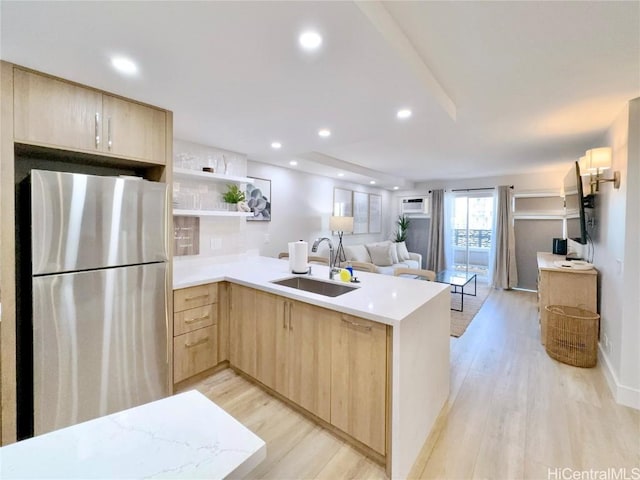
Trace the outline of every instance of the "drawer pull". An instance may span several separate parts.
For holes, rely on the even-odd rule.
[[[202,339],[192,343],[186,343],[184,344],[186,348],[190,348],[207,343],[209,341],[209,337],[207,336]]]
[[[355,327],[359,327],[364,329],[371,332],[372,328],[370,325],[366,325],[355,322],[350,321],[344,318],[342,318],[342,321],[346,323]]]
[[[185,297],[185,301],[189,301],[200,298],[208,297],[210,295],[207,293],[199,295]]]
[[[187,324],[191,324],[205,319],[209,318],[209,314],[207,314],[202,316],[190,319],[185,320],[184,323]]]

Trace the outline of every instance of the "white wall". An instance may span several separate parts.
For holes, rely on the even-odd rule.
[[[600,346],[603,359],[609,375],[609,383],[618,402],[640,408],[640,316],[638,294],[640,290],[638,249],[640,230],[638,216],[640,201],[638,190],[640,186],[639,175],[640,151],[640,99],[635,99],[626,106],[618,116],[609,130],[603,144],[613,148],[612,170],[621,171],[621,189],[615,190],[612,184],[602,184],[596,198],[596,227],[594,235],[594,263],[600,272],[600,299],[601,331]],[[607,172],[609,178],[613,173]]]
[[[329,219],[332,213],[334,187],[338,187],[363,192],[378,194],[382,196],[382,234],[345,235],[343,241],[344,245],[372,242],[390,238],[395,217],[391,216],[391,193],[382,189],[348,183],[326,177],[318,176],[249,160],[247,176],[271,180],[272,196],[272,218],[270,222],[247,222],[247,249],[257,249],[262,256],[277,256],[278,252],[286,252],[288,241],[305,240],[311,244],[316,238],[324,236],[331,238],[335,246],[338,241],[337,236],[332,237],[329,228]]]
[[[525,174],[472,178],[449,180],[437,180],[422,182],[416,185],[414,190],[408,191],[400,191],[395,193],[392,202],[395,214],[399,213],[400,198],[414,196],[426,196],[430,190],[439,189],[452,190],[450,189],[490,188],[501,185],[514,185],[514,193],[532,191],[552,191],[559,192],[565,175],[569,171],[570,165],[568,164],[558,170]]]

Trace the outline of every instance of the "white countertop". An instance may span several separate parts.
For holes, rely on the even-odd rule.
[[[360,280],[359,284],[350,283],[358,289],[336,297],[330,297],[274,284],[269,282],[293,276],[288,269],[289,261],[267,257],[247,256],[226,262],[218,262],[213,259],[196,259],[174,261],[173,269],[174,289],[221,281],[229,281],[334,310],[391,325],[397,325],[405,318],[444,290],[449,290],[449,285],[439,283],[366,272],[354,272]],[[312,277],[329,281],[329,267],[321,265],[312,265]]]
[[[223,410],[197,391],[190,391],[144,405],[59,430],[0,448],[0,470],[2,479],[19,478],[63,478],[67,479],[110,478],[200,478],[217,479],[229,476],[243,477],[266,457],[266,445],[263,441]]]
[[[562,267],[558,265],[561,263],[569,265],[572,262],[566,262],[566,257],[563,255],[558,255],[546,252],[537,252],[537,258],[538,268],[541,270],[558,271],[578,274],[597,275],[598,271],[594,268],[587,269],[581,268],[571,268],[566,266]]]

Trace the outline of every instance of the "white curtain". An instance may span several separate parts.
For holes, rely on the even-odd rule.
[[[515,287],[518,281],[516,265],[514,224],[511,209],[511,190],[509,186],[500,186],[495,189],[494,199],[495,205],[494,212],[493,239],[491,248],[490,263],[490,283],[493,288],[509,289]]]

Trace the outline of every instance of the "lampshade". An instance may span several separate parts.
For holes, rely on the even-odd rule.
[[[587,164],[588,170],[592,172],[596,172],[604,170],[611,168],[612,156],[612,149],[609,147],[603,147],[591,149],[586,152]]]
[[[330,230],[334,231],[349,232],[353,232],[353,217],[347,216],[330,216]]]
[[[586,154],[580,158],[578,162],[581,176],[587,176],[591,174],[590,169],[589,160]]]

